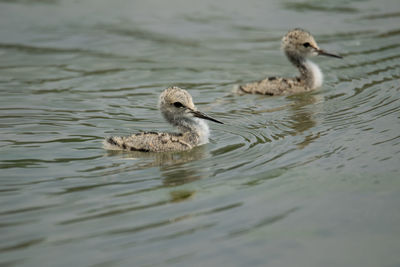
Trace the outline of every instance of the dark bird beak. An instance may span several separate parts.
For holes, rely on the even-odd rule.
[[[319,49],[317,49],[318,56],[319,55],[321,55],[331,57],[338,58],[342,59],[343,57],[339,55],[326,52],[326,51]]]
[[[217,123],[224,124],[224,123],[209,116],[199,111],[192,110],[191,112],[195,117],[208,120],[212,121]]]

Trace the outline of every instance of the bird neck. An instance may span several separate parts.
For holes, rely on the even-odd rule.
[[[196,118],[167,118],[166,116],[167,121],[171,123],[171,124],[179,129],[182,134],[187,134],[194,135],[198,141],[198,145],[208,143],[209,132],[209,128],[207,123],[204,120]]]
[[[287,56],[289,60],[293,65],[297,67],[300,73],[300,79],[305,83],[308,88],[313,89],[317,88],[321,86],[323,82],[323,75],[320,69],[316,64],[309,60],[304,57],[299,56],[294,54],[286,53]]]

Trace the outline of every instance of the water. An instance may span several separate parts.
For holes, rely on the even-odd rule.
[[[399,266],[400,232],[399,129],[400,91],[400,5],[397,0],[379,1],[226,1],[110,1],[2,0],[0,4],[0,169],[0,266],[391,266]],[[169,85],[177,85],[190,91],[199,109],[226,123],[222,125],[209,123],[212,132],[210,143],[183,153],[148,154],[106,152],[100,143],[105,136],[127,134],[141,130],[170,130],[155,107],[159,93]],[[312,32],[322,48],[342,54],[344,59],[315,58],[325,74],[325,85],[317,92],[288,97],[238,96],[230,94],[234,85],[278,74],[294,75],[295,71],[279,50],[281,36],[298,25]]]

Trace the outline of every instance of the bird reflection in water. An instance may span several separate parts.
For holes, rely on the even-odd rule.
[[[302,134],[306,131],[316,126],[317,122],[314,115],[318,112],[319,103],[323,101],[323,97],[320,95],[300,94],[287,97],[293,102],[290,106],[290,110],[292,114],[289,118],[290,118],[291,123],[289,127],[294,130],[291,136],[296,136]],[[314,133],[312,132],[303,138],[305,139],[297,144],[297,146],[300,150],[304,148],[314,141],[320,137],[320,133]]]
[[[198,146],[189,151],[175,152],[165,152],[161,153],[141,152],[135,151],[131,152],[121,151],[107,151],[107,156],[113,156],[117,155],[125,159],[130,159],[135,160],[129,168],[129,170],[140,170],[154,167],[158,167],[161,173],[163,186],[169,187],[178,186],[198,180],[206,176],[207,172],[207,169],[202,167],[197,164],[187,164],[193,161],[201,160],[209,156],[208,151],[205,146]],[[179,193],[172,191],[171,194],[171,198],[175,201],[192,195],[187,192]]]

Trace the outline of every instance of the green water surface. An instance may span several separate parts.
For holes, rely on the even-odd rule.
[[[331,266],[400,267],[400,2],[396,0],[322,1],[235,0],[209,1],[47,0],[1,0],[0,8],[0,266],[282,266],[327,267]],[[102,148],[102,138],[112,135],[125,135],[142,130],[170,132],[171,128],[162,118],[157,108],[158,94],[172,84],[189,90],[199,109],[225,123],[221,125],[210,122],[211,136],[210,143],[187,152],[158,154],[109,152]],[[239,96],[232,93],[234,85],[276,75],[294,76],[297,72],[280,52],[280,39],[290,28],[302,27],[310,31],[322,48],[343,55],[345,59],[315,58],[325,75],[324,86],[316,92],[287,97]]]

